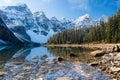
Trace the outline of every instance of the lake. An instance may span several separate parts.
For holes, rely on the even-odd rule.
[[[3,46],[5,47],[0,47],[0,80],[44,80],[62,80],[60,79],[67,80],[112,80],[103,73],[96,70],[92,67],[87,64],[92,63],[90,62],[94,61],[94,59],[89,53],[94,50],[85,48],[77,47],[46,47],[42,46],[38,47],[27,47],[21,48],[23,47],[19,47]]]

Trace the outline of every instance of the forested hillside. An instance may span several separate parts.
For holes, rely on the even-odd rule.
[[[56,34],[49,39],[48,42],[50,44],[54,43],[55,44],[76,44],[87,43],[91,42],[102,43],[100,42],[109,43],[119,43],[120,41],[120,9],[119,9],[116,14],[113,15],[109,17],[108,21],[106,22],[103,21],[105,20],[101,20],[100,22],[101,23],[94,26],[91,26],[88,28],[74,29],[64,30],[59,33]]]

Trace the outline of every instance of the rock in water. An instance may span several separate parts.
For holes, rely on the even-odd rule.
[[[61,78],[57,78],[57,80],[70,80],[70,78],[68,77],[59,77]]]
[[[90,53],[95,57],[101,57],[102,56],[107,52],[103,50],[96,50],[98,51],[94,51]]]
[[[98,66],[99,63],[97,62],[93,62],[89,64],[90,66],[94,67]]]
[[[4,71],[0,71],[0,76],[2,76],[7,73]]]
[[[44,60],[49,57],[47,55],[43,55],[41,58],[41,60]]]
[[[72,54],[71,52],[70,57],[76,57],[78,56],[73,53]]]
[[[59,56],[60,57],[57,57],[58,62],[64,61],[63,60],[63,58]]]

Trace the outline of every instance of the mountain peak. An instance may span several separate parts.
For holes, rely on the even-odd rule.
[[[34,13],[34,15],[41,16],[45,16],[44,12],[42,11],[38,11]]]
[[[50,19],[54,21],[58,21],[58,20],[55,16]]]
[[[81,16],[76,20],[81,21],[83,21],[85,19],[90,19],[91,18],[89,14],[84,14],[86,15]]]
[[[99,22],[101,20],[107,22],[108,20],[108,16],[104,15],[103,15],[99,18]]]
[[[25,4],[20,3],[16,5],[15,6],[27,7],[27,5]]]
[[[35,18],[37,22],[42,23],[40,22],[45,23],[50,20],[46,17],[46,16],[43,11],[38,11],[34,13],[34,18]]]
[[[90,15],[89,14],[85,14],[85,15],[82,16],[84,17],[90,17]]]
[[[21,4],[20,2],[20,4],[9,6],[5,7],[8,8],[20,7],[26,8],[28,6],[25,4]]]
[[[4,7],[5,10],[11,10],[18,11],[22,11],[23,12],[27,10],[28,11],[30,11],[27,5],[25,4],[17,4],[19,5],[15,5]]]
[[[88,27],[91,25],[94,25],[94,21],[92,19],[89,14],[84,14],[86,15],[81,16],[77,19],[74,21],[75,27],[79,28]]]

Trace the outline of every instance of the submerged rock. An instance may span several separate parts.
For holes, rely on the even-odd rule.
[[[68,77],[61,77],[59,78],[55,79],[57,80],[70,80],[70,78]]]
[[[18,60],[20,61],[15,60],[11,62],[16,65],[18,65],[23,64],[24,60]]]
[[[41,60],[44,60],[49,57],[47,55],[43,55],[41,58]]]
[[[33,67],[29,66],[24,66],[23,69],[25,71],[29,70]]]
[[[34,62],[38,62],[39,60],[39,56],[34,56],[36,57],[32,58],[33,63]]]
[[[2,70],[1,72],[0,70],[0,76],[2,76],[6,74],[6,72]]]

